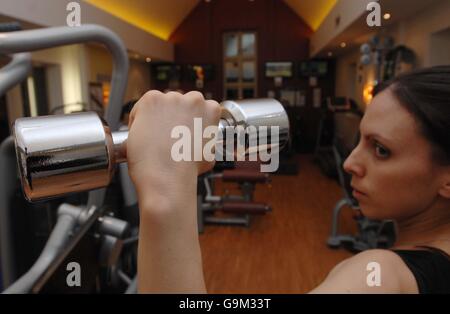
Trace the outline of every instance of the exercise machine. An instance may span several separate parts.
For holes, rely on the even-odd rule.
[[[328,97],[323,103],[321,109],[321,113],[318,128],[314,154],[314,160],[318,165],[321,170],[326,176],[334,179],[338,179],[337,167],[333,151],[333,139],[335,135],[334,118],[336,114],[348,112],[354,112],[359,114],[356,103],[352,100],[346,97],[336,97],[332,98]]]
[[[268,204],[254,202],[254,193],[256,184],[266,184],[270,183],[270,177],[268,173],[263,173],[249,169],[227,169],[220,172],[210,172],[200,177],[198,190],[199,195],[197,204],[199,213],[198,218],[199,231],[203,232],[205,224],[234,225],[249,227],[250,223],[250,217],[253,215],[264,215],[272,209]],[[226,195],[216,195],[214,189],[216,180],[221,180],[225,182],[238,184],[241,193],[230,195],[227,190]],[[227,214],[227,217],[218,217],[215,213]]]
[[[3,285],[7,292],[36,292],[42,289],[44,284],[55,272],[57,267],[73,248],[79,244],[82,238],[89,234],[92,241],[91,247],[100,249],[99,260],[93,263],[104,265],[115,260],[107,257],[115,255],[120,247],[119,238],[125,236],[128,228],[126,222],[114,219],[103,205],[105,189],[90,192],[87,205],[78,207],[67,204],[61,204],[56,215],[48,215],[55,216],[56,221],[55,226],[42,253],[36,262],[24,276],[17,280],[21,273],[17,272],[16,266],[18,262],[15,252],[17,248],[13,240],[13,218],[15,214],[11,200],[14,196],[14,187],[18,177],[14,150],[15,146],[14,140],[11,136],[1,144],[0,159],[1,176],[0,181],[0,198],[1,262]],[[112,91],[111,98],[105,118],[113,128],[118,124],[122,100],[126,89],[128,70],[128,56],[125,48],[119,37],[106,28],[94,25],[85,25],[77,28],[61,27],[3,33],[0,39],[0,53],[10,55],[11,62],[0,70],[0,95],[26,79],[31,69],[31,58],[29,52],[54,47],[78,43],[95,42],[103,44],[112,53],[114,68],[111,81]],[[111,220],[123,231],[111,235],[104,229],[106,225],[101,221],[106,221],[112,226]]]

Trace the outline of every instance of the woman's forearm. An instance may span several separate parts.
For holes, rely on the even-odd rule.
[[[138,255],[138,289],[140,293],[206,293],[203,275],[201,252],[199,242],[196,216],[197,206],[196,201],[197,177],[195,173],[184,173],[177,176],[167,175],[160,176],[155,184],[149,183],[144,185],[146,191],[139,194],[144,196],[139,200],[140,206],[140,229]]]
[[[205,292],[197,223],[197,176],[213,168],[214,162],[203,159],[193,158],[189,162],[185,156],[189,147],[183,145],[183,158],[179,160],[175,144],[182,138],[177,139],[174,131],[187,128],[191,133],[182,135],[183,141],[192,135],[196,136],[196,119],[201,118],[203,130],[210,126],[218,126],[221,113],[220,105],[216,101],[206,100],[200,92],[191,92],[184,95],[177,93],[164,94],[158,91],[148,91],[135,105],[130,115],[129,134],[126,145],[129,174],[136,188],[139,200],[140,216],[140,227],[138,257],[138,291],[145,293],[196,293]],[[201,136],[199,140],[203,148],[209,140]],[[195,150],[198,145],[191,145]]]

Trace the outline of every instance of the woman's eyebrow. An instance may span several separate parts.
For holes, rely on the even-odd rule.
[[[383,143],[384,143],[388,144],[386,145],[393,144],[393,140],[390,139],[376,132],[370,130],[367,130],[367,125],[365,125],[362,123],[360,123],[359,128],[359,132],[361,137],[363,137],[367,139],[376,139]]]
[[[365,136],[363,137],[367,138],[371,138],[379,140],[387,144],[392,144],[392,140],[389,139],[379,134],[375,133],[368,133],[363,135]],[[361,134],[363,134],[362,132]]]

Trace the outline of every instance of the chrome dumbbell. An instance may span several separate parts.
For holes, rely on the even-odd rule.
[[[129,135],[127,131],[112,132],[108,126],[96,113],[88,112],[76,114],[47,116],[29,118],[21,118],[15,121],[14,132],[17,160],[24,193],[26,198],[31,201],[35,201],[70,193],[91,190],[107,186],[110,182],[115,164],[126,161],[126,151],[123,144]],[[283,107],[278,101],[271,99],[253,99],[238,101],[226,101],[221,104],[222,108],[221,119],[219,125],[219,132],[225,133],[227,128],[239,126],[245,127],[278,126],[279,134],[279,142],[268,144],[281,149],[289,139],[289,123],[287,115]]]

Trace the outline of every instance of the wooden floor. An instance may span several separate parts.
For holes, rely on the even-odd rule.
[[[326,240],[330,232],[332,208],[342,195],[340,186],[334,181],[323,176],[317,166],[311,162],[311,157],[300,155],[298,159],[300,170],[298,176],[272,176],[272,187],[258,186],[255,195],[255,201],[267,202],[272,205],[273,211],[267,215],[253,218],[249,228],[206,225],[204,233],[200,236],[206,285],[209,293],[290,293],[306,293],[319,284],[337,263],[352,255],[343,249],[333,250],[327,247]],[[354,231],[350,208],[342,216],[342,231]]]

